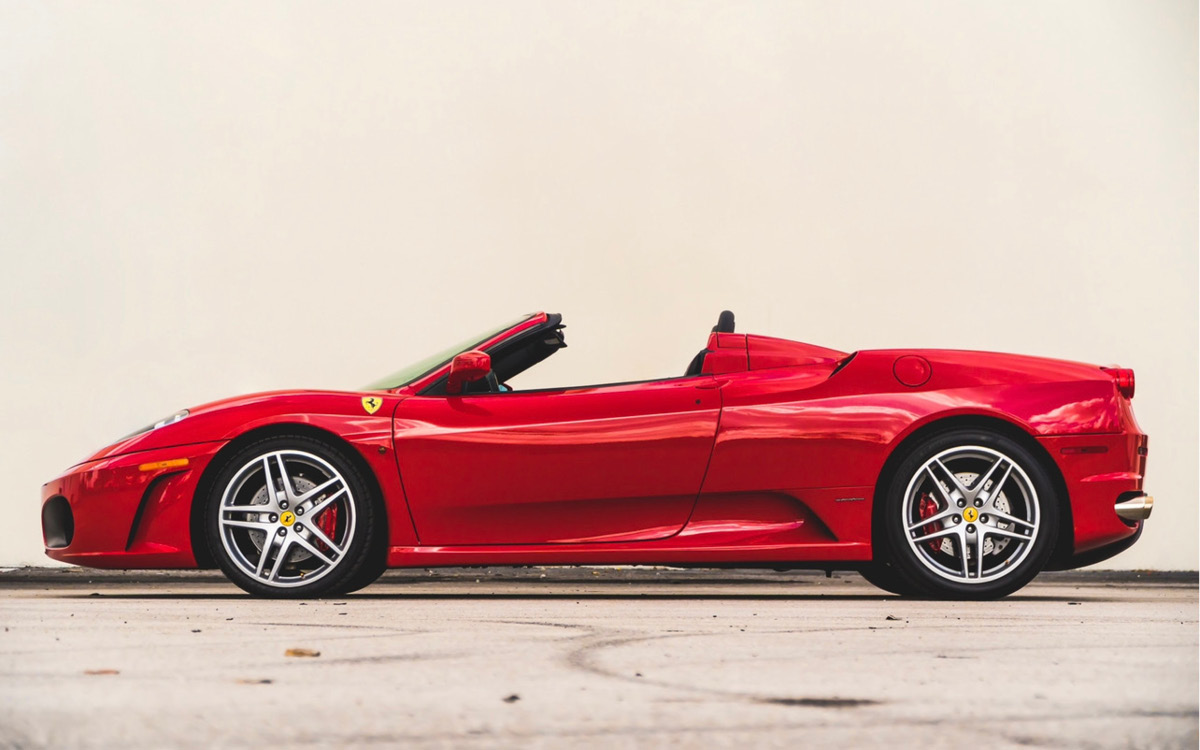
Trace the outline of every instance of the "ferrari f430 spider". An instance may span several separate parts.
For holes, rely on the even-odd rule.
[[[282,391],[245,396],[181,411],[105,448],[42,487],[42,525],[47,555],[67,563],[108,568],[218,568],[252,595],[283,597],[326,597],[363,588],[389,567],[621,564],[857,570],[878,586],[901,595],[992,599],[1019,590],[1041,570],[1080,567],[1119,553],[1138,538],[1154,501],[1142,491],[1148,444],[1133,415],[1134,375],[1132,370],[1005,354],[936,350],[842,351],[734,331],[734,315],[724,311],[703,348],[679,376],[656,380],[517,391],[507,383],[565,346],[561,315],[536,313],[492,329],[356,392]]]

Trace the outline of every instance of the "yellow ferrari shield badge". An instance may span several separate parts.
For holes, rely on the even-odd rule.
[[[367,414],[373,414],[378,411],[382,404],[382,400],[380,397],[368,396],[361,399],[362,405]]]

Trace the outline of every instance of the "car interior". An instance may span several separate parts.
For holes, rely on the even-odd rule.
[[[511,392],[512,388],[506,385],[508,381],[549,357],[566,346],[561,313],[548,315],[546,323],[511,337],[487,351],[491,358],[492,370],[486,378],[464,385],[463,395],[474,395]],[[720,313],[718,321],[711,331],[721,333],[733,333],[735,324],[733,313],[727,310]],[[694,357],[682,377],[694,377],[701,374],[705,358],[710,352],[706,347]],[[447,378],[443,377],[423,390],[422,395],[445,395]]]
[[[734,315],[730,310],[725,310],[720,313],[717,324],[712,328],[712,332],[717,333],[733,333],[735,329],[735,324]],[[684,374],[684,377],[693,377],[701,374],[706,356],[712,352],[705,347],[693,358]]]

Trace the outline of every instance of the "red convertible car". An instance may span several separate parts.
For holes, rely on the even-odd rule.
[[[560,314],[526,315],[354,392],[284,391],[244,396],[179,412],[106,448],[42,487],[45,552],[56,561],[107,568],[220,568],[238,587],[262,596],[313,598],[366,587],[388,567],[615,564],[857,570],[882,589],[905,595],[962,598],[997,598],[1021,588],[1041,570],[1080,567],[1115,555],[1137,540],[1153,502],[1142,490],[1148,444],[1131,411],[1135,380],[1131,370],[1014,355],[942,350],[839,351],[781,339],[735,333],[733,314],[724,311],[704,346],[681,375],[657,380],[516,391],[507,382],[566,346]]]

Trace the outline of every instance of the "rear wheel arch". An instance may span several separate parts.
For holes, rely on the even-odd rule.
[[[358,469],[369,484],[374,501],[374,509],[381,531],[377,536],[378,543],[385,551],[389,542],[388,527],[388,514],[381,487],[374,471],[358,450],[347,440],[331,431],[303,423],[285,422],[258,427],[239,435],[223,446],[205,468],[191,500],[189,536],[198,567],[204,569],[215,569],[217,565],[210,555],[205,535],[204,500],[208,495],[216,478],[229,460],[245,446],[263,439],[285,436],[302,436],[319,440],[337,449]]]
[[[1053,484],[1060,514],[1058,532],[1048,565],[1070,558],[1073,554],[1074,526],[1067,486],[1058,465],[1041,444],[1028,432],[1018,425],[997,417],[982,415],[958,415],[935,420],[916,429],[892,449],[878,476],[873,496],[872,519],[872,551],[886,548],[880,518],[884,505],[883,499],[897,469],[914,449],[936,435],[957,429],[977,429],[1001,434],[1017,442],[1030,452],[1047,473]]]

